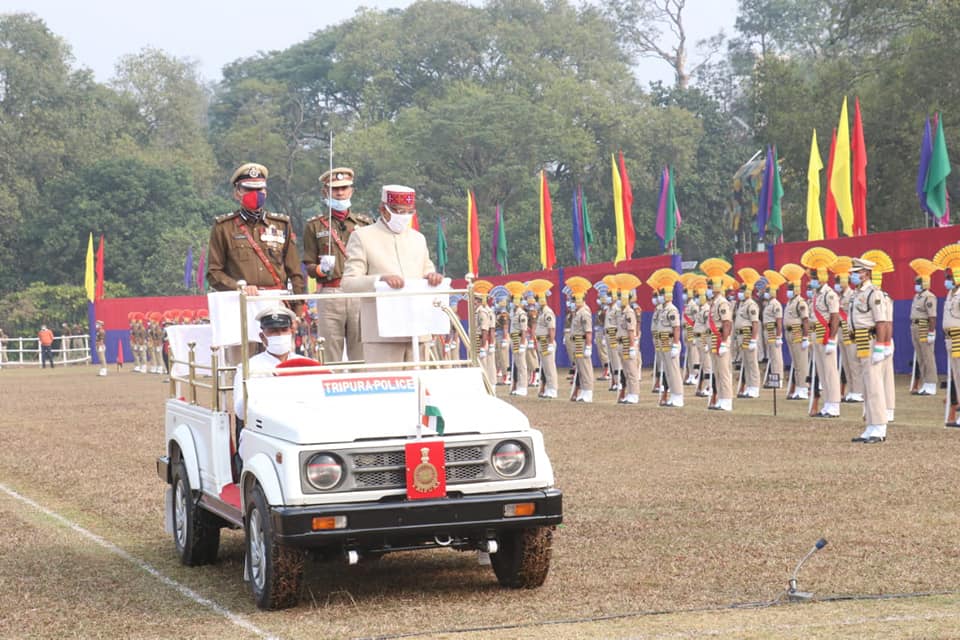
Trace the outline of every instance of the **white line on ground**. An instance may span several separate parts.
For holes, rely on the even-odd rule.
[[[266,640],[278,640],[278,637],[271,634],[255,625],[242,616],[234,613],[213,601],[200,595],[188,587],[166,576],[144,561],[133,556],[121,548],[75,523],[2,484],[0,484],[0,490],[15,499],[32,507],[64,525],[116,555],[128,561],[197,604],[204,607],[225,618],[235,625]]]

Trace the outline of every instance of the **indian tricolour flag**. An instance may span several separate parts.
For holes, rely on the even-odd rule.
[[[445,425],[443,416],[438,406],[435,405],[428,389],[422,386],[421,405],[421,424],[425,427],[433,430],[439,435],[443,434]]]

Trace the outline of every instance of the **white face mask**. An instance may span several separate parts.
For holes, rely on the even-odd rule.
[[[384,206],[385,208],[390,215],[390,220],[384,220],[388,228],[395,234],[400,234],[410,227],[414,214],[399,214],[394,212],[388,207]]]
[[[269,353],[276,356],[281,356],[290,352],[292,347],[292,339],[293,337],[291,333],[284,333],[286,334],[275,335],[266,337],[267,343],[266,351]]]

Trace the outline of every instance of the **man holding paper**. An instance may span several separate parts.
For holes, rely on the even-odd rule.
[[[372,292],[378,290],[377,282],[381,282],[390,289],[398,290],[425,278],[428,285],[434,287],[440,285],[444,277],[437,272],[429,254],[424,235],[409,227],[416,212],[414,189],[398,185],[387,185],[382,188],[379,209],[380,216],[375,224],[355,229],[347,244],[347,257],[341,284],[345,292]],[[368,298],[361,301],[361,337],[365,362],[397,362],[414,360],[412,344],[410,337],[389,337],[381,335],[375,298]]]

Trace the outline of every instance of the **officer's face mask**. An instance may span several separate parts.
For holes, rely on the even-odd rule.
[[[258,211],[263,207],[266,196],[266,192],[262,190],[246,191],[241,197],[241,206],[249,211]]]
[[[340,212],[345,212],[349,210],[351,206],[351,201],[349,198],[344,200],[339,200],[329,197],[327,197],[325,201],[328,206],[334,210]]]
[[[707,289],[705,292],[705,297],[709,300],[713,298],[714,297],[714,293],[713,289]]]
[[[861,285],[862,281],[862,276],[860,272],[854,272],[850,274],[849,280],[852,285],[856,287]]]
[[[918,293],[922,292],[923,290],[923,288],[921,284],[915,284],[915,292]]]
[[[820,288],[820,284],[819,280],[815,278],[811,278],[809,282],[809,287],[812,289],[818,289]]]
[[[834,284],[834,290],[838,293],[842,293],[844,286],[840,283],[838,282]]]
[[[284,334],[266,336],[266,340],[267,344],[266,348],[267,352],[273,355],[280,356],[290,352],[292,348],[292,339],[293,337],[291,333],[282,333]]]
[[[737,298],[739,301],[743,301],[745,298],[745,294],[743,291],[739,291],[737,294]]]
[[[769,300],[771,297],[771,295],[769,291],[765,291],[763,294],[763,295],[764,300]]]
[[[791,289],[792,290],[787,290],[786,295],[786,296],[788,300],[793,298],[795,294],[793,290]]]
[[[950,279],[946,279],[944,283],[945,287],[948,291],[953,289],[955,285],[954,286],[954,281]]]
[[[384,205],[384,207],[390,216],[389,220],[385,220],[385,223],[390,230],[395,234],[399,234],[403,232],[411,226],[414,214],[401,214],[393,211],[388,206]]]

